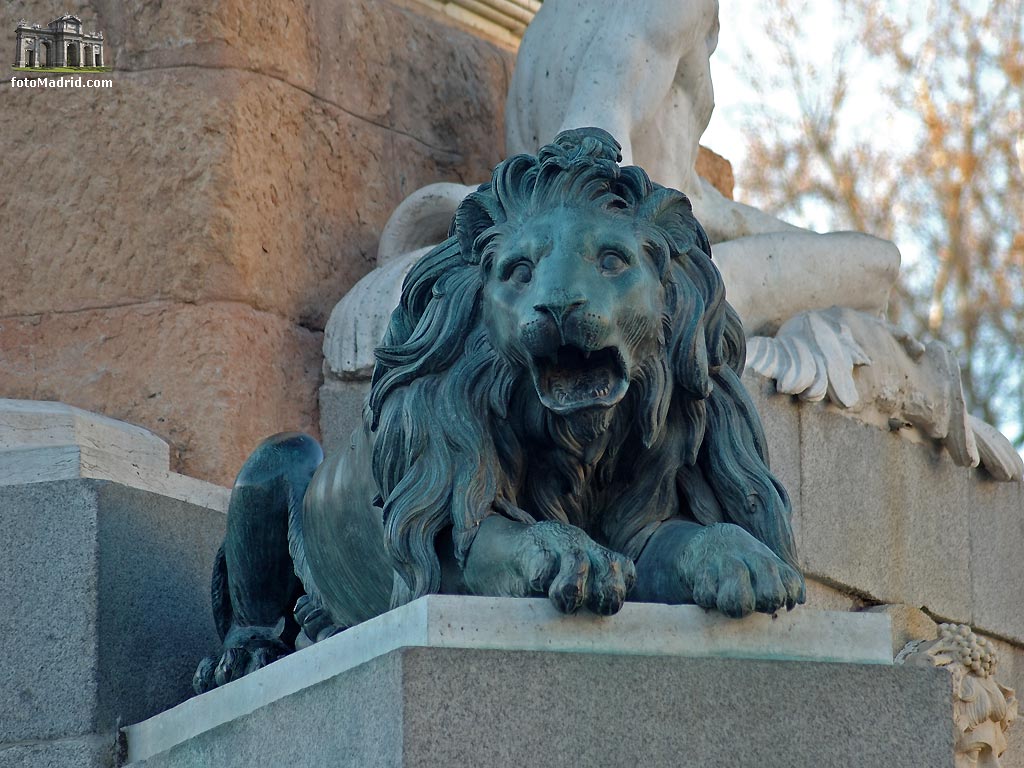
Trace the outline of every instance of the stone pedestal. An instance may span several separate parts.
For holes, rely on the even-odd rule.
[[[209,605],[209,573],[224,530],[227,489],[168,472],[168,446],[149,432],[55,403],[0,401],[0,526],[5,547],[0,565],[0,760],[1,768],[49,766],[87,768],[115,765],[118,725],[151,716],[187,698],[196,661],[218,647]]]
[[[112,764],[117,725],[153,715],[187,698],[196,661],[219,647],[209,607],[209,574],[215,551],[223,535],[225,518],[221,512],[105,480],[79,479],[0,487],[0,529],[4,530],[5,549],[0,568],[0,632],[4,648],[0,668],[0,766],[104,766]]]
[[[736,621],[692,607],[628,604],[617,617],[561,616],[544,600],[473,598],[431,596],[384,615],[126,730],[129,763],[150,768],[261,766],[530,766],[721,765],[744,766],[953,766],[949,679],[937,671],[891,667],[889,618],[880,614],[846,614],[803,610]]]

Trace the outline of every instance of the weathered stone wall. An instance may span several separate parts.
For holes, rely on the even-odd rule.
[[[984,471],[957,467],[943,448],[911,442],[898,434],[860,423],[828,403],[804,403],[775,392],[774,384],[749,371],[743,378],[764,421],[773,469],[792,496],[798,552],[809,583],[809,607],[885,610],[894,618],[894,654],[908,641],[926,639],[940,620],[969,624],[993,643],[1000,660],[995,679],[1021,693],[1024,689],[1024,593],[1020,588],[1019,568],[1024,559],[1024,484],[993,481]],[[1007,733],[1009,747],[1000,764],[1005,768],[1024,768],[1024,728],[1019,720]]]
[[[380,230],[394,207],[410,192],[429,182],[481,180],[501,157],[503,102],[514,54],[430,13],[383,0],[190,0],[174,3],[79,1],[66,6],[91,28],[104,30],[114,89],[14,89],[0,82],[0,233],[4,278],[0,283],[0,397],[60,400],[148,427],[171,442],[173,467],[198,477],[229,484],[245,456],[262,437],[288,428],[318,433],[317,403],[323,326],[334,303],[371,267]],[[54,14],[48,2],[13,2],[8,17],[41,20]]]

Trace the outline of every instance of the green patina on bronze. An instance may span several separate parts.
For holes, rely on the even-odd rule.
[[[654,185],[641,168],[619,166],[619,144],[600,128],[564,132],[535,156],[513,156],[459,206],[449,238],[412,268],[378,354],[363,426],[348,449],[324,459],[317,443],[303,434],[278,435],[261,444],[243,467],[233,491],[225,543],[214,572],[214,611],[224,642],[224,654],[201,663],[194,682],[199,692],[229,681],[293,650],[425,594],[440,592],[506,596],[548,596],[559,610],[615,614],[626,600],[696,604],[735,616],[790,607],[804,600],[804,582],[797,568],[787,494],[769,471],[760,421],[739,380],[745,349],[740,321],[727,303],[708,241],[683,193]]]

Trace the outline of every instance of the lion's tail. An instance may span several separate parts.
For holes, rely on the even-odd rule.
[[[222,543],[217,552],[214,561],[211,583],[211,599],[214,622],[220,639],[224,640],[230,628],[233,617],[233,610],[230,597],[224,547]]]

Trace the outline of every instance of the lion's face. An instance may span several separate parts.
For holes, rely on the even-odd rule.
[[[589,409],[611,409],[623,399],[640,364],[664,349],[662,322],[665,294],[657,269],[647,253],[632,215],[584,207],[561,207],[532,217],[500,238],[485,278],[483,293],[483,317],[494,348],[516,367],[530,371],[539,400],[549,410],[565,415]]]

